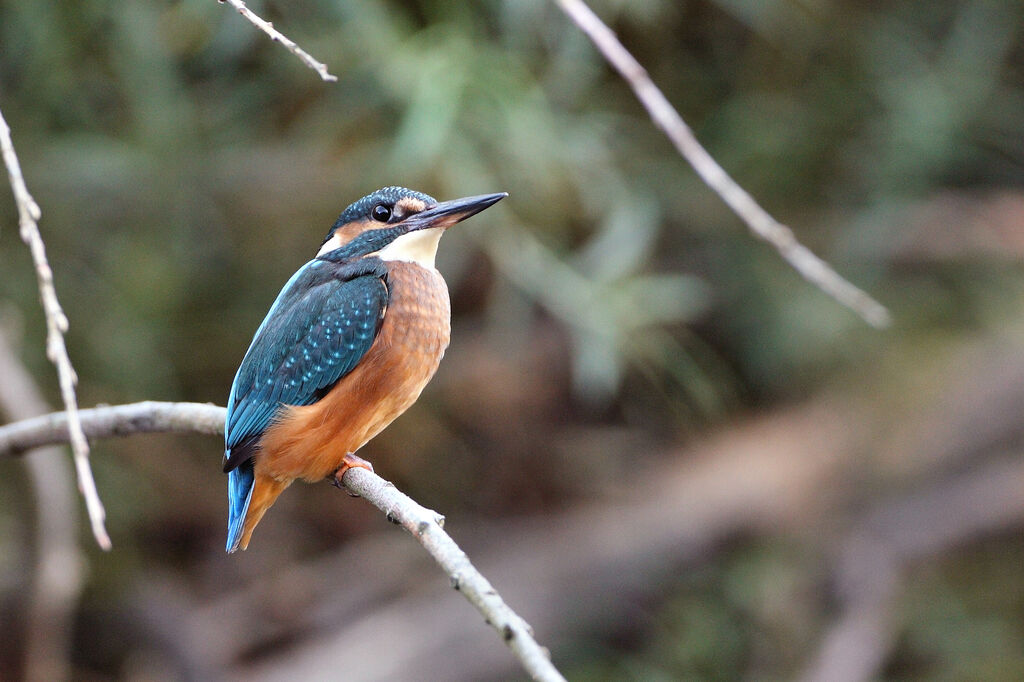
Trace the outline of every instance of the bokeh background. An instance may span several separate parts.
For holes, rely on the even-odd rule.
[[[446,235],[438,262],[453,292],[453,342],[440,371],[417,405],[362,451],[382,475],[448,518],[448,527],[574,680],[778,679],[1017,680],[1024,677],[1024,270],[1024,4],[1015,1],[717,0],[599,0],[593,5],[646,67],[722,166],[809,246],[892,309],[894,325],[878,332],[804,282],[703,186],[580,32],[549,1],[250,2],[340,78],[329,85],[227,7],[208,0],[61,3],[0,0],[0,101],[42,218],[84,406],[154,399],[223,403],[235,369],[270,302],[346,204],[384,184],[402,184],[445,198],[505,190],[510,198]],[[71,490],[68,457],[0,462],[0,678],[64,675],[83,680],[296,679],[505,680],[522,677],[508,651],[415,544],[373,509],[325,484],[293,486],[264,520],[246,554],[224,555],[225,482],[216,438],[157,435],[94,443],[93,464],[115,551],[98,551]],[[51,406],[59,403],[32,271],[5,181],[0,195],[0,328]]]

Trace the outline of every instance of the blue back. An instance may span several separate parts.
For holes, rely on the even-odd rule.
[[[225,471],[229,473],[229,514],[227,551],[235,551],[240,540],[254,482],[252,457],[257,454],[259,439],[282,405],[308,405],[316,402],[359,363],[372,344],[380,327],[388,303],[387,268],[377,257],[330,260],[318,258],[303,265],[287,282],[260,326],[235,376],[228,399],[225,433]]]

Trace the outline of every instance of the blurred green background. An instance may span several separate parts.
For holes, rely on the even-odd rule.
[[[1024,393],[1024,4],[1017,2],[903,1],[605,0],[593,3],[728,172],[806,244],[892,309],[893,328],[875,331],[809,285],[740,223],[673,150],[622,82],[552,2],[251,2],[249,6],[326,64],[339,82],[327,83],[230,9],[215,2],[0,2],[0,108],[11,126],[71,327],[67,338],[83,406],[151,399],[224,403],[234,371],[268,305],[347,203],[385,184],[402,184],[444,199],[507,190],[510,198],[445,236],[438,264],[453,294],[453,342],[439,373],[417,405],[362,451],[381,474],[449,519],[448,527],[527,620],[571,680],[771,679],[1016,680],[1024,676],[1024,433],[1019,415]],[[224,556],[225,501],[219,440],[199,437],[139,436],[94,444],[93,464],[115,549],[104,555],[77,523],[85,568],[82,594],[64,601],[71,627],[65,658],[74,679],[404,679],[507,680],[521,675],[508,653],[412,543],[370,508],[326,485],[292,487],[266,518],[245,554]],[[22,461],[8,460],[0,481],[0,679],[25,676],[40,519]],[[53,406],[59,402],[32,270],[8,190],[0,190],[0,325]]]

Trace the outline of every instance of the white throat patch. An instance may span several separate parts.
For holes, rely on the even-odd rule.
[[[333,236],[324,243],[319,250],[317,256],[321,256],[342,246],[341,235],[336,232]]]
[[[412,262],[431,269],[435,268],[435,258],[440,238],[445,230],[440,227],[432,227],[408,233],[397,238],[375,254],[383,260]]]

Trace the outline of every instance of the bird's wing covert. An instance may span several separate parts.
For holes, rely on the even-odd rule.
[[[225,433],[225,471],[230,471],[252,456],[254,445],[281,405],[307,405],[316,402],[339,380],[354,368],[372,345],[384,316],[388,301],[386,265],[375,257],[339,263],[320,260],[311,261],[302,267],[285,286],[256,333],[237,373],[230,392]]]

